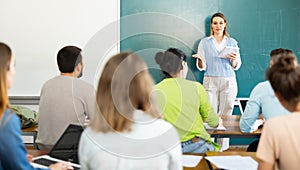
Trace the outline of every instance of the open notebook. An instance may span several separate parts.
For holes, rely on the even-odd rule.
[[[70,124],[66,129],[54,146],[51,150],[48,155],[44,155],[33,158],[33,163],[31,164],[35,167],[47,167],[51,164],[61,161],[70,161],[74,169],[75,170],[80,168],[78,156],[78,150],[79,142],[81,134],[83,131],[83,127],[78,125]]]

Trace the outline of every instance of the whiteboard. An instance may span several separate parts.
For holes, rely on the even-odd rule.
[[[81,0],[53,0],[49,1],[31,0],[22,1],[20,0],[7,0],[1,1],[0,10],[0,19],[1,23],[0,32],[0,41],[6,43],[12,48],[16,61],[16,68],[17,72],[13,86],[9,91],[9,96],[39,96],[41,88],[44,82],[60,73],[56,63],[56,53],[63,47],[67,45],[74,45],[83,49],[84,73],[82,79],[94,85],[98,82],[99,70],[103,66],[103,62],[112,55],[119,51],[119,18],[120,14],[119,5],[119,0],[111,0],[107,1],[91,0],[87,1]],[[100,38],[103,34],[104,37]]]

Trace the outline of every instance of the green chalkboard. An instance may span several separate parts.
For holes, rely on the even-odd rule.
[[[154,60],[154,56],[157,51],[165,50],[170,47],[178,48],[184,51],[188,56],[188,65],[190,69],[188,79],[196,80],[202,82],[203,74],[195,68],[195,60],[190,56],[197,51],[197,46],[200,39],[208,35],[209,31],[209,20],[211,15],[216,12],[223,12],[227,18],[228,29],[230,36],[236,39],[240,48],[242,63],[242,67],[236,72],[239,89],[238,97],[248,97],[254,86],[259,82],[264,80],[264,73],[269,64],[269,54],[272,49],[281,47],[290,49],[294,51],[299,58],[300,54],[300,0],[187,0],[153,0],[149,1],[141,0],[122,0],[120,6],[120,16],[121,14],[120,27],[121,31],[120,38],[121,40],[120,45],[121,51],[132,51],[138,53],[144,58],[148,65],[151,73],[157,83],[162,79],[159,69]]]

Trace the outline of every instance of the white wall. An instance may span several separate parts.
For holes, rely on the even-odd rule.
[[[118,50],[119,28],[119,0],[110,0],[106,1],[98,0],[91,0],[87,1],[81,0],[53,0],[49,1],[33,0],[3,0],[0,6],[0,41],[7,43],[12,48],[17,64],[17,73],[13,87],[9,92],[9,96],[38,96],[42,85],[45,81],[59,74],[56,62],[56,55],[59,49],[66,45],[75,45],[83,49],[83,54],[93,54],[97,53],[97,55],[84,56],[85,68],[83,79],[95,85],[97,80],[97,69],[102,66],[103,58],[115,54]],[[102,38],[98,37],[104,34],[107,35]],[[105,31],[109,28],[109,34]]]

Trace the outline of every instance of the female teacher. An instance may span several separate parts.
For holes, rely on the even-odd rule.
[[[231,115],[233,110],[234,104],[235,99],[237,94],[237,85],[235,73],[234,71],[239,69],[242,63],[240,58],[239,49],[237,45],[237,41],[229,36],[227,29],[227,22],[225,16],[221,13],[216,13],[211,17],[210,24],[210,36],[203,38],[200,42],[198,46],[198,53],[192,56],[197,59],[196,66],[201,71],[205,71],[203,81],[203,85],[207,92],[210,100],[211,104],[215,111],[219,116],[224,115]],[[228,142],[226,146],[224,142],[221,150],[226,150],[229,146]],[[229,52],[222,55],[225,49],[229,51]]]

